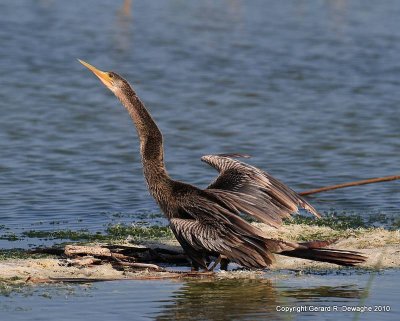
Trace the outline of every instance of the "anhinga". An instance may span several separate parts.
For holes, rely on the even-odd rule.
[[[287,218],[301,207],[318,217],[317,211],[304,199],[284,184],[263,171],[233,158],[247,157],[239,154],[204,155],[201,159],[219,171],[219,176],[204,190],[188,184],[173,180],[169,177],[164,164],[163,138],[160,131],[142,102],[127,81],[114,72],[104,72],[83,61],[78,60],[95,74],[107,88],[111,90],[127,110],[135,125],[140,141],[140,149],[145,178],[150,192],[168,219],[171,229],[195,268],[201,267],[207,270],[207,263],[210,257],[218,257],[217,262],[222,258],[250,268],[267,268],[274,260],[274,253],[278,254],[350,266],[364,262],[366,257],[357,252],[324,248],[332,241],[314,241],[303,243],[289,242],[267,238],[261,231],[247,222],[239,215],[246,214],[274,227],[280,226],[283,218]]]

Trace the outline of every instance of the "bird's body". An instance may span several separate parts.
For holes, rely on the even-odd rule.
[[[288,187],[264,171],[235,159],[247,155],[209,155],[202,157],[203,161],[209,164],[220,172],[216,180],[205,189],[171,179],[166,170],[164,163],[163,138],[159,129],[141,101],[127,81],[114,72],[103,72],[88,64],[80,61],[87,67],[116,95],[131,116],[139,136],[144,175],[150,192],[169,221],[171,229],[187,255],[195,266],[207,269],[207,262],[210,256],[218,256],[223,257],[249,268],[266,268],[274,261],[274,253],[345,265],[354,265],[364,261],[365,257],[355,252],[330,249],[323,249],[332,242],[315,241],[306,243],[287,242],[267,238],[261,231],[243,219],[242,214],[248,215],[274,227],[279,227],[284,219],[289,217],[301,207],[318,217],[317,211],[306,201]]]

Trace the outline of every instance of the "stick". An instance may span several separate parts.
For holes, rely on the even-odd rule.
[[[396,180],[400,179],[400,175],[392,175],[394,176],[390,176],[375,178],[368,179],[357,181],[334,185],[330,186],[327,186],[315,189],[304,191],[299,193],[299,195],[304,196],[312,194],[314,194],[331,190],[343,188],[347,187],[356,186],[374,183],[381,182]]]
[[[127,266],[137,268],[146,269],[150,269],[158,271],[165,271],[165,269],[161,267],[154,264],[140,263],[131,262],[117,261],[116,265]]]
[[[165,269],[159,266],[154,264],[142,263],[130,262],[126,262],[121,260],[117,257],[112,254],[111,253],[111,257],[114,259],[115,263],[121,266],[127,266],[131,267],[140,268],[150,269],[158,271],[165,271]]]

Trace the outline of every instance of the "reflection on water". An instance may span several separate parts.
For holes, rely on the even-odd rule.
[[[275,320],[281,320],[285,319],[284,315],[276,311],[276,306],[293,305],[297,300],[304,304],[316,302],[330,298],[355,299],[359,299],[363,292],[357,285],[333,286],[320,286],[280,290],[276,283],[268,279],[230,279],[226,280],[216,280],[190,281],[184,284],[177,291],[173,293],[173,299],[163,306],[161,312],[157,315],[156,320],[231,320],[235,319],[246,320],[250,320],[262,317],[272,318]]]
[[[122,7],[119,10],[119,14],[122,16],[129,17],[131,16],[132,0],[124,0]]]
[[[275,308],[279,301],[278,294],[269,280],[216,280],[194,281],[185,283],[179,290],[174,293],[172,302],[168,302],[163,308],[161,313],[157,316],[156,320],[172,320],[176,319],[183,320],[230,320],[234,317],[238,319],[245,319],[245,317],[260,315],[270,315],[275,313]]]
[[[346,285],[344,286],[321,286],[313,288],[306,288],[286,290],[281,292],[281,295],[290,297],[294,297],[298,299],[311,299],[320,297],[331,298],[335,297],[338,298],[360,298],[365,295],[364,290],[359,289],[359,287],[355,285]]]
[[[116,15],[115,31],[113,37],[114,42],[116,51],[120,54],[125,54],[129,52],[131,48],[133,42],[132,19],[132,13],[131,15],[132,7],[132,0],[124,0],[123,4],[121,8],[117,10]]]

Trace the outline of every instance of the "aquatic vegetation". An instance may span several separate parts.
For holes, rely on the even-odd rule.
[[[166,217],[161,213],[148,212],[140,213],[142,212],[136,213],[138,212],[131,213],[127,213],[115,212],[117,213],[112,213],[111,216],[115,218],[124,218],[128,217],[137,220],[144,220],[164,218]]]
[[[285,221],[285,224],[303,224],[311,226],[324,226],[329,227],[336,230],[343,230],[361,228],[366,228],[368,225],[360,215],[334,215],[330,214],[332,215],[327,215],[317,219],[310,217],[300,215],[294,216],[292,220],[289,221]],[[371,222],[375,222],[375,220],[371,220]]]
[[[9,297],[11,294],[16,293],[21,293],[23,288],[21,288],[23,287],[17,283],[21,279],[18,277],[14,277],[10,279],[6,279],[0,278],[0,297]]]
[[[383,214],[372,216],[366,219],[359,215],[338,214],[334,213],[332,214],[327,214],[320,219],[316,219],[301,215],[297,215],[291,220],[285,221],[283,227],[278,231],[273,228],[270,232],[265,225],[253,222],[252,224],[268,230],[269,236],[274,237],[283,238],[287,237],[291,240],[302,241],[313,239],[328,239],[337,238],[341,239],[366,235],[384,234],[389,243],[397,243],[397,233],[389,234],[390,231],[398,231],[400,227],[400,219],[388,217]],[[103,231],[90,231],[86,229],[75,230],[67,229],[64,230],[60,229],[39,230],[33,229],[18,234],[10,230],[4,226],[0,226],[0,229],[4,232],[0,235],[0,239],[10,241],[16,241],[28,238],[37,238],[45,240],[65,240],[79,242],[111,242],[125,240],[129,240],[137,242],[149,240],[170,239],[174,239],[173,234],[168,225],[164,225],[157,222],[148,223],[148,213],[145,220],[141,221],[137,221],[133,224],[108,224]],[[151,216],[157,219],[161,214],[154,213]],[[385,228],[378,228],[374,226],[384,226]]]
[[[92,242],[97,241],[104,242],[108,242],[127,239],[128,238],[135,241],[148,240],[152,239],[153,240],[164,238],[171,238],[174,236],[168,226],[158,226],[160,225],[146,226],[141,224],[133,225],[117,224],[115,225],[109,225],[105,231],[106,232],[91,232],[87,230],[55,230],[51,231],[33,230],[26,231],[22,233],[23,237],[44,239],[49,240],[63,239],[66,240]]]
[[[53,255],[41,253],[31,253],[28,251],[24,249],[20,249],[16,248],[18,249],[1,249],[0,252],[0,261],[8,260],[13,259],[38,259],[45,258],[54,257]]]
[[[142,226],[130,225],[118,224],[116,225],[112,225],[107,228],[107,232],[110,237],[118,239],[123,239],[129,237],[133,238],[135,240],[147,240],[165,238],[172,238],[173,234],[169,227],[170,226],[160,226],[156,225],[152,226]]]
[[[15,241],[21,240],[20,239],[20,237],[16,236],[18,235],[12,232],[7,232],[7,233],[0,235],[0,240]]]
[[[22,232],[22,236],[30,238],[51,239],[66,239],[74,241],[104,241],[108,240],[107,236],[99,232],[92,233],[87,230],[79,230],[75,231],[71,230],[59,230],[51,231],[33,230]]]
[[[394,228],[400,229],[400,218],[396,218],[398,219],[394,219],[392,225],[393,229]]]

